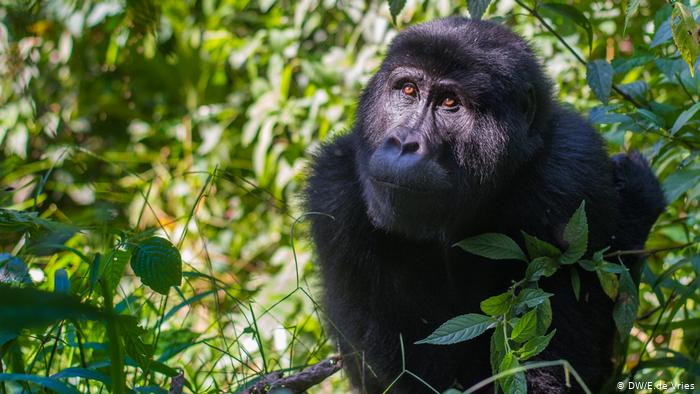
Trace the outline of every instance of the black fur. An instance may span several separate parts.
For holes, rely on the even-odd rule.
[[[406,367],[439,390],[455,387],[467,387],[491,375],[489,360],[489,335],[453,346],[413,345],[445,321],[462,313],[479,313],[479,301],[502,292],[524,275],[524,263],[487,261],[450,246],[456,241],[485,232],[507,233],[520,242],[520,229],[563,247],[561,236],[564,225],[582,200],[586,200],[590,232],[589,253],[607,246],[622,250],[641,247],[665,203],[657,182],[641,155],[619,155],[611,162],[597,133],[577,115],[563,108],[552,98],[550,84],[526,43],[506,28],[494,23],[451,18],[414,26],[397,35],[382,66],[362,94],[353,131],[325,145],[314,159],[306,191],[307,209],[333,216],[312,216],[312,230],[324,286],[323,304],[345,360],[345,369],[354,387],[369,393],[381,393],[401,371],[400,334],[404,340]],[[592,274],[582,271],[581,301],[575,300],[566,268],[542,282],[542,287],[556,295],[552,298],[554,339],[539,360],[568,359],[590,387],[597,389],[612,375],[611,351],[615,333],[611,303]],[[565,393],[563,370],[555,368],[528,373],[530,393]],[[396,393],[428,393],[427,388],[407,374],[393,388]],[[456,110],[444,105],[443,96],[458,100]],[[412,98],[403,87],[412,82],[419,92]]]

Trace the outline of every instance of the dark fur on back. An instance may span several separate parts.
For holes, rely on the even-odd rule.
[[[551,97],[550,84],[525,42],[500,24],[451,18],[409,28],[395,39],[383,64],[362,95],[353,131],[324,145],[314,158],[306,191],[307,210],[333,216],[312,216],[312,233],[323,281],[323,304],[345,360],[346,371],[354,387],[369,393],[381,393],[401,371],[400,334],[405,346],[406,367],[439,390],[455,387],[466,388],[491,375],[488,334],[453,346],[413,345],[447,320],[463,313],[478,313],[480,300],[501,293],[524,275],[524,264],[484,260],[450,246],[459,239],[486,232],[501,232],[521,241],[520,229],[562,247],[563,226],[582,200],[586,200],[590,232],[589,253],[607,246],[622,249],[641,246],[664,205],[658,183],[640,155],[619,155],[611,162],[597,133],[575,113],[562,109]],[[392,126],[385,107],[388,80],[393,69],[408,66],[423,70],[429,75],[448,76],[466,86],[469,119],[458,123],[462,129],[429,137],[444,140],[450,156],[441,163],[456,185],[454,196],[423,206],[409,232],[386,230],[368,206],[366,163],[382,141],[382,132]],[[540,283],[544,289],[556,295],[552,298],[554,338],[539,360],[567,359],[594,391],[614,372],[611,360],[615,331],[611,304],[592,273],[581,272],[581,301],[574,299],[567,268]],[[531,393],[567,393],[561,367],[528,373],[528,384]],[[411,376],[403,376],[391,391],[398,393],[421,393],[430,391]],[[533,92],[536,105],[530,118],[523,107],[528,101],[527,92]]]

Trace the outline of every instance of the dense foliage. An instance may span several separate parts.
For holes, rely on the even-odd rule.
[[[642,151],[663,183],[669,207],[656,224],[647,246],[648,263],[642,272],[637,314],[622,313],[619,382],[652,382],[657,391],[678,392],[700,387],[700,210],[700,145],[699,6],[691,1],[631,0],[538,1],[534,0],[404,1],[265,1],[225,0],[173,1],[137,0],[0,0],[0,393],[45,389],[63,393],[111,391],[162,392],[184,380],[187,392],[235,391],[272,370],[292,373],[335,352],[324,331],[311,250],[298,197],[308,156],[320,142],[350,129],[357,97],[396,31],[412,23],[449,15],[482,16],[508,25],[532,42],[559,88],[559,99],[588,116],[606,139],[611,153],[634,149]],[[628,290],[629,283],[615,256],[590,261],[611,296]],[[546,332],[522,336],[509,334],[518,347],[517,358],[501,355],[501,371],[509,370],[548,342]],[[462,326],[486,328],[517,304],[490,299]],[[346,392],[341,375],[312,388],[311,392]],[[501,388],[519,387],[517,370],[501,380]],[[543,263],[529,274],[543,276],[549,268]]]

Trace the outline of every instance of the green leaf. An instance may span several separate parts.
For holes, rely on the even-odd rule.
[[[612,86],[613,68],[606,60],[596,59],[587,63],[587,82],[595,95],[600,101],[607,105]]]
[[[578,262],[579,266],[586,270],[587,271],[592,272],[596,271],[597,266],[595,262],[590,260],[579,260]]]
[[[545,256],[548,257],[557,258],[561,255],[561,251],[553,245],[534,236],[530,235],[523,231],[521,231],[523,236],[528,255],[532,259]]]
[[[596,270],[597,275],[599,279],[601,285],[606,295],[613,300],[616,300],[618,294],[619,286],[619,282],[617,277],[615,274],[606,272],[601,270]]]
[[[700,108],[700,102],[693,105],[689,108],[681,113],[677,118],[674,123],[670,131],[671,135],[675,134],[691,119]]]
[[[527,394],[527,386],[525,372],[521,371],[500,379],[498,380],[504,393],[509,394]],[[499,373],[505,372],[511,369],[521,367],[517,358],[511,351],[510,353],[506,354],[499,367]]]
[[[111,378],[108,376],[100,372],[85,368],[77,367],[70,367],[65,369],[64,369],[59,372],[52,375],[51,376],[52,379],[68,378],[76,378],[74,377],[82,378],[90,380],[98,381],[107,385],[111,385]]]
[[[556,329],[544,336],[537,336],[531,339],[524,344],[518,351],[519,357],[521,361],[524,361],[539,354],[547,347],[555,333],[556,333]]]
[[[131,257],[131,252],[126,250],[113,249],[107,256],[111,256],[111,260],[106,263],[105,271],[103,275],[109,290],[113,295],[123,275],[125,268]]]
[[[568,247],[560,259],[560,264],[572,264],[576,262],[584,256],[587,250],[588,244],[588,225],[585,210],[585,199],[574,213],[565,227],[563,235],[564,240],[568,243]]]
[[[676,171],[670,174],[663,182],[663,188],[666,198],[669,203],[673,203],[686,192],[697,185],[700,181],[700,169],[690,168],[684,168]]]
[[[532,308],[542,303],[546,300],[553,295],[542,290],[538,288],[527,288],[522,290],[516,299],[515,306],[517,308],[525,307]]]
[[[509,237],[503,234],[495,233],[486,233],[462,240],[455,245],[470,253],[480,256],[496,260],[508,260],[512,259],[526,261],[527,259],[521,248]]]
[[[146,331],[139,326],[137,318],[129,315],[120,315],[116,321],[118,325],[120,333],[122,337],[127,355],[134,359],[141,369],[145,371],[149,369],[152,362],[155,349],[153,345],[144,343],[141,338],[146,335]]]
[[[469,13],[472,19],[481,19],[492,0],[468,0],[467,4]]]
[[[628,26],[629,22],[631,19],[636,13],[640,4],[640,0],[629,0],[625,17],[625,19],[623,31],[623,35],[625,34],[627,26]]]
[[[480,303],[480,307],[482,311],[488,315],[493,316],[501,315],[506,313],[512,305],[513,301],[513,294],[509,291],[499,295],[493,296],[488,298]]]
[[[182,263],[180,253],[168,240],[158,237],[152,237],[143,241],[137,245],[131,260],[131,268],[144,284],[160,294],[167,295],[168,291],[171,286],[179,286],[182,278]]]
[[[694,76],[694,65],[700,51],[700,35],[698,31],[698,26],[692,14],[692,10],[680,2],[675,2],[670,21],[673,38],[676,45],[681,56],[689,66],[691,76]]]
[[[0,284],[0,321],[3,329],[12,331],[32,327],[44,327],[63,319],[92,320],[102,319],[105,315],[94,306],[81,303],[78,298],[65,294],[41,291],[30,288],[20,288],[10,287]]]
[[[575,267],[572,267],[570,271],[570,275],[572,287],[575,297],[577,301],[580,299],[580,288],[581,286],[579,273]]]
[[[406,4],[406,0],[388,0],[389,8],[393,23],[396,24],[396,18],[404,8]]]
[[[537,313],[537,335],[544,335],[549,328],[552,322],[552,312],[551,303],[549,299],[545,299],[545,301],[536,307]]]
[[[447,345],[466,341],[482,334],[488,329],[493,327],[497,322],[493,317],[477,314],[464,314],[451,319],[444,323],[425,339],[415,342],[417,344],[428,344]]]
[[[539,7],[552,11],[573,22],[584,29],[587,35],[589,47],[589,52],[592,47],[593,40],[592,25],[586,16],[576,8],[570,5],[559,3],[543,3]]]
[[[551,276],[556,272],[559,267],[558,263],[554,259],[550,257],[542,256],[544,257],[538,257],[529,263],[526,272],[526,279],[529,281],[535,281],[539,280],[542,276],[547,277]]]
[[[636,315],[637,309],[639,305],[638,288],[631,277],[628,271],[625,271],[620,274],[619,287],[619,293],[613,311],[613,317],[619,332],[622,338],[626,338],[632,328]]]
[[[511,335],[511,339],[516,342],[522,343],[530,339],[536,335],[537,323],[537,312],[534,308],[520,318],[513,328]]]
[[[490,344],[490,362],[493,375],[498,373],[498,369],[506,353],[505,337],[504,332],[503,323],[496,326],[494,331],[491,337]]]
[[[39,376],[26,374],[0,373],[0,382],[27,382],[35,384],[51,390],[52,391],[59,394],[80,394],[80,392],[73,387],[53,378]]]

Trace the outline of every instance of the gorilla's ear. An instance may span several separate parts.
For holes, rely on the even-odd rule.
[[[521,107],[524,112],[524,116],[525,120],[528,130],[530,130],[537,110],[537,104],[536,100],[535,87],[531,84],[527,82],[525,91],[521,97],[522,102]]]

